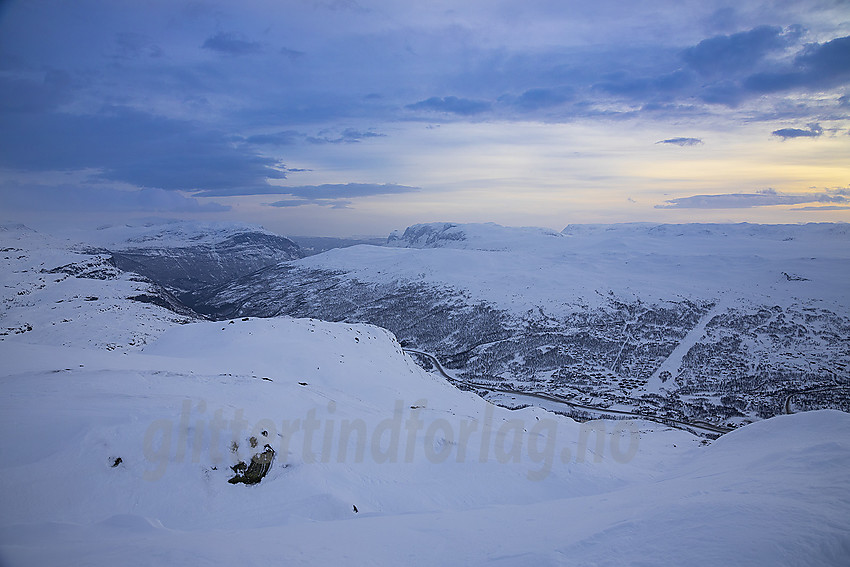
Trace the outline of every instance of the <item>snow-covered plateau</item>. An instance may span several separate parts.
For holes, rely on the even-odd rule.
[[[537,406],[508,410],[454,385],[405,351],[392,331],[362,322],[278,316],[263,318],[236,313],[250,305],[248,294],[209,321],[190,308],[217,305],[211,298],[267,286],[269,295],[296,281],[271,277],[297,273],[303,301],[320,296],[313,309],[332,309],[331,291],[422,283],[453,317],[469,313],[469,328],[488,307],[508,324],[523,319],[552,327],[574,314],[577,301],[617,312],[610,302],[628,297],[648,310],[684,283],[681,335],[667,342],[683,357],[739,307],[772,296],[786,318],[792,304],[827,311],[846,326],[846,292],[847,248],[842,226],[817,227],[832,237],[779,234],[755,250],[738,236],[721,255],[710,242],[715,237],[692,235],[677,255],[682,267],[652,280],[652,254],[669,254],[669,245],[641,235],[630,252],[617,252],[607,228],[569,228],[563,233],[473,225],[442,247],[422,232],[405,247],[356,246],[264,267],[211,289],[199,281],[190,289],[129,271],[106,250],[127,250],[126,239],[114,243],[58,239],[18,226],[0,227],[0,432],[0,565],[594,565],[846,565],[850,554],[850,414],[834,410],[800,411],[759,420],[712,440],[645,419],[579,421]],[[833,351],[847,358],[847,327],[836,327]],[[189,247],[179,237],[155,248],[182,250],[171,257],[182,263]],[[260,239],[241,241],[252,249],[289,246],[285,241]],[[610,267],[627,261],[642,266],[630,277]],[[716,256],[729,257],[729,276],[716,275]],[[824,359],[839,384],[847,371]],[[700,288],[727,300],[701,303]],[[416,345],[443,356],[434,342]],[[353,300],[337,294],[340,310]],[[529,306],[540,307],[540,317],[527,315]],[[215,236],[202,254],[223,239]]]

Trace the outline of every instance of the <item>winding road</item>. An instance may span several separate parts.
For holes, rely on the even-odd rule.
[[[784,409],[785,414],[790,414],[794,413],[791,408],[791,402],[793,397],[797,395],[818,392],[836,390],[850,390],[850,387],[846,386],[837,385],[835,386],[820,386],[806,389],[789,393],[785,398]]]
[[[702,422],[691,422],[626,411],[586,405],[577,403],[562,397],[542,392],[516,390],[458,378],[449,375],[436,357],[429,353],[415,349],[403,348],[404,352],[416,354],[428,359],[435,367],[439,373],[451,382],[488,390],[531,397],[558,403],[574,408],[595,412],[601,415],[622,415],[652,421],[691,432],[696,430],[719,436],[733,429]]]

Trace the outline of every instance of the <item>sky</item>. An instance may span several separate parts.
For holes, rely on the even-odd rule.
[[[150,217],[252,222],[285,235],[382,235],[417,222],[491,222],[561,229],[569,223],[652,222],[741,222],[786,223],[850,221],[850,0],[747,1],[393,0],[242,0],[238,2],[115,0],[0,0],[0,220],[40,225],[100,225]]]

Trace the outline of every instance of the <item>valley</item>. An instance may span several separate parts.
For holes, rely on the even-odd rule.
[[[844,390],[850,382],[850,314],[841,299],[842,285],[850,272],[846,228],[811,225],[783,229],[717,225],[683,238],[662,233],[677,227],[611,227],[603,232],[572,227],[578,236],[558,236],[527,230],[512,241],[511,228],[428,225],[389,240],[395,247],[359,246],[272,266],[225,285],[198,289],[191,294],[192,307],[213,318],[290,316],[375,324],[391,330],[405,344],[434,354],[462,379],[520,391],[543,391],[580,404],[674,420],[706,422],[725,429],[783,413],[787,396],[802,389],[812,393],[798,398],[808,408],[850,409]],[[806,248],[825,235],[821,258],[804,259]],[[785,270],[810,274],[792,279]],[[468,239],[464,230],[484,232]],[[587,418],[578,407],[569,415]]]

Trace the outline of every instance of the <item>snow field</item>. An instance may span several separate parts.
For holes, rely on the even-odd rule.
[[[850,415],[831,410],[777,417],[740,428],[712,442],[653,423],[598,421],[582,424],[536,407],[513,411],[495,407],[419,368],[387,331],[373,326],[282,318],[193,323],[156,306],[125,300],[139,283],[128,279],[48,281],[40,271],[82,257],[31,235],[3,245],[21,252],[5,260],[3,328],[30,321],[33,331],[3,335],[0,346],[0,565],[232,565],[236,564],[493,565],[845,565],[850,554]],[[277,452],[267,476],[257,485],[230,484],[232,464],[249,459],[267,444]],[[392,264],[411,251],[376,249]],[[380,254],[363,246],[357,254]]]

